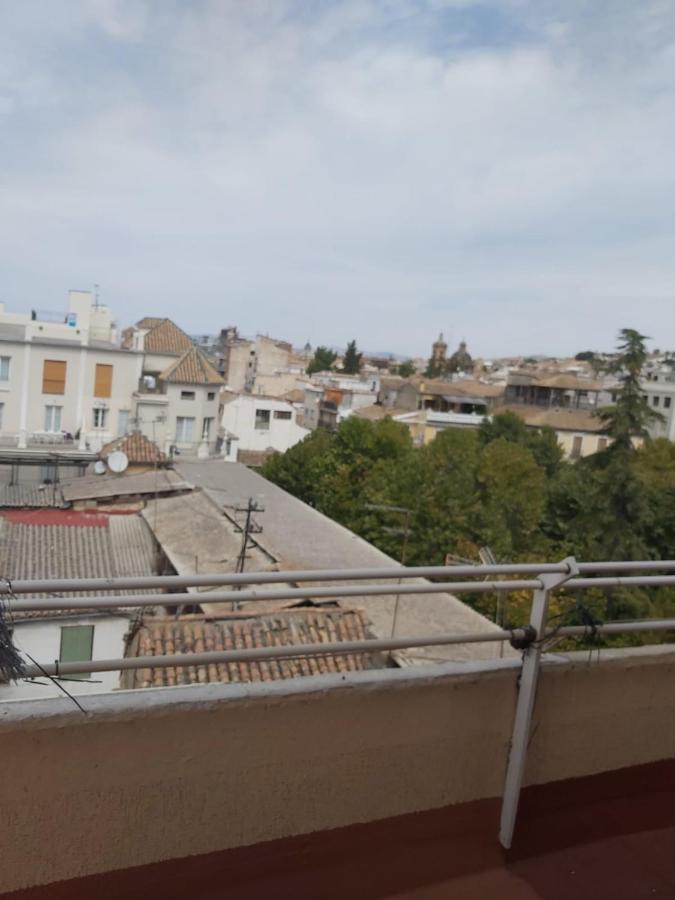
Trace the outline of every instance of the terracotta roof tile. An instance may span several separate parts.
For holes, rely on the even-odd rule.
[[[206,384],[221,385],[225,382],[200,349],[193,345],[180,358],[161,373],[160,379],[168,383],[187,384]]]
[[[214,650],[224,650],[359,640],[371,637],[364,614],[357,610],[303,608],[260,614],[247,612],[231,613],[218,618],[195,615],[176,618],[161,618],[145,617],[128,645],[126,657],[180,654]],[[309,675],[362,670],[387,666],[382,654],[362,654],[348,653],[341,656],[241,662],[190,667],[129,670],[123,674],[122,688],[143,688],[196,683],[270,681]]]
[[[115,439],[102,447],[99,456],[104,459],[114,451],[125,452],[130,464],[151,463],[165,464],[168,460],[156,444],[139,431],[135,431]]]
[[[172,321],[167,318],[162,319],[147,317],[139,321],[136,327],[143,330],[149,329],[144,339],[143,348],[146,353],[151,353],[171,355],[179,355],[194,346],[190,337]]]

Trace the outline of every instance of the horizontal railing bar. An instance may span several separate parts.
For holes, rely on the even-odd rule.
[[[620,622],[592,625],[566,626],[554,629],[547,633],[547,637],[570,636],[587,636],[594,633],[605,634],[618,634],[651,631],[660,631],[675,630],[675,619],[656,619],[652,620],[638,620],[630,622]]]
[[[428,637],[336,642],[321,644],[305,644],[223,651],[207,651],[200,653],[130,657],[115,659],[57,663],[26,666],[25,676],[31,678],[43,675],[53,676],[149,668],[180,668],[232,663],[324,656],[339,656],[355,653],[369,653],[406,649],[476,643],[500,642],[525,637],[525,629],[519,628],[511,630],[495,629],[494,631]],[[629,621],[610,623],[594,626],[567,626],[547,631],[545,638],[565,636],[586,636],[594,631],[603,634],[614,634],[670,630],[675,630],[675,619]]]
[[[469,582],[438,582],[415,584],[398,584],[332,585],[328,587],[288,588],[284,589],[187,593],[126,595],[114,597],[106,596],[67,598],[54,597],[12,602],[9,609],[16,614],[59,610],[89,610],[129,608],[146,608],[169,605],[220,604],[249,602],[317,600],[337,598],[407,595],[421,595],[451,592],[455,594],[501,591],[538,590],[542,583],[536,579]],[[675,585],[675,575],[570,578],[563,586],[564,590],[575,589]]]
[[[496,590],[533,590],[541,587],[538,580],[439,583],[358,585],[269,590],[260,590],[142,595],[131,595],[115,597],[51,598],[12,602],[9,608],[14,614],[52,610],[100,609],[132,607],[155,607],[159,605],[212,604],[273,601],[379,596],[410,595],[446,593],[450,587],[454,593],[478,592],[484,593]]]
[[[331,581],[407,579],[412,578],[477,578],[495,575],[533,575],[568,572],[567,564],[562,563],[528,563],[479,566],[436,566],[317,570],[205,574],[201,575],[149,576],[102,578],[21,580],[11,581],[0,579],[0,594],[7,594],[84,591],[144,590],[160,588],[170,591],[175,588],[277,583],[291,583]],[[675,560],[657,561],[643,561],[578,563],[579,572],[585,574],[634,571],[675,571]]]
[[[339,656],[355,653],[372,653],[420,647],[507,641],[513,636],[523,637],[525,633],[523,629],[508,630],[496,629],[489,632],[482,632],[413,638],[385,639],[369,639],[358,641],[332,642],[321,644],[304,644],[222,651],[207,651],[199,653],[129,657],[121,659],[95,660],[46,664],[40,666],[32,665],[25,668],[25,677],[52,676],[148,668],[180,668],[220,664],[324,656]]]
[[[609,577],[579,578],[571,579],[562,586],[564,589],[575,588],[581,589],[594,588],[605,588],[635,586],[658,586],[675,585],[675,575],[657,575],[655,576],[623,576]]]

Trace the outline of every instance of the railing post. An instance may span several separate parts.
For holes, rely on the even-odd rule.
[[[533,709],[535,701],[541,654],[539,640],[544,634],[547,618],[550,591],[579,573],[578,566],[573,556],[562,561],[569,567],[566,574],[545,574],[538,577],[542,587],[534,591],[531,610],[530,625],[536,634],[535,641],[524,649],[516,709],[504,788],[499,837],[502,846],[507,849],[511,847],[521,789],[524,775]]]

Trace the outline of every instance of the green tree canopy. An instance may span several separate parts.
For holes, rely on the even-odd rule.
[[[599,414],[604,423],[604,432],[613,438],[613,447],[615,452],[632,449],[633,438],[649,438],[648,426],[655,421],[662,421],[663,417],[649,406],[640,386],[640,376],[648,355],[645,343],[647,338],[636,330],[627,328],[621,330],[619,336],[618,353],[608,370],[617,375],[620,385],[615,404],[600,411]]]
[[[356,341],[352,339],[349,343],[343,358],[343,362],[342,369],[345,374],[357,374],[360,372],[362,364],[362,354],[357,351]]]
[[[412,360],[408,359],[400,363],[395,369],[395,374],[397,374],[401,377],[405,378],[409,377],[415,373],[415,367]]]
[[[318,372],[331,370],[337,358],[337,354],[324,346],[319,346],[316,350],[313,358],[307,367],[307,374],[311,375]]]

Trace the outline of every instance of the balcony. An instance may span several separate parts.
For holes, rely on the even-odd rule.
[[[239,600],[342,596],[377,596],[393,588],[386,581],[403,577],[399,598],[420,590],[419,577],[435,576],[426,593],[513,589],[533,591],[531,628],[358,641],[358,648],[325,644],[258,647],[68,664],[57,670],[46,659],[34,674],[67,676],[86,670],[191,665],[196,683],[182,687],[152,688],[86,696],[84,716],[68,699],[0,703],[4,774],[0,790],[7,827],[2,831],[0,889],[27,898],[145,896],[186,897],[454,898],[632,898],[673,895],[675,881],[672,841],[675,834],[675,646],[662,645],[618,650],[554,652],[546,643],[562,637],[673,630],[674,620],[554,627],[545,624],[550,592],[675,583],[674,562],[580,564],[570,560],[542,565],[309,572],[277,572],[105,581],[105,588],[122,591],[210,586],[209,603],[230,603],[234,586]],[[388,668],[238,684],[199,683],[199,668],[235,659],[264,660],[356,652],[389,652],[409,647],[511,642],[523,647],[523,655]],[[14,583],[13,609],[82,603],[141,607],[157,601],[144,594],[91,597],[103,584],[80,580],[75,588],[87,597],[21,599],[44,591],[44,583]],[[55,595],[74,589],[70,580],[50,583]],[[293,580],[300,587],[268,587]]]

